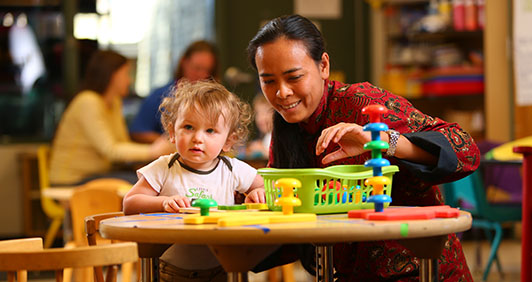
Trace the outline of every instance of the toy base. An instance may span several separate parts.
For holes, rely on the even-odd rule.
[[[444,218],[459,217],[459,210],[446,205],[442,206],[411,207],[390,207],[381,212],[376,212],[373,210],[353,210],[348,212],[348,218],[360,218],[370,220],[410,220],[421,219]]]

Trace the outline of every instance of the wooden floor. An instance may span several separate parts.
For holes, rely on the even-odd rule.
[[[492,265],[487,281],[508,282],[516,282],[520,281],[521,247],[521,243],[520,239],[507,239],[502,241],[498,250],[498,254],[501,264],[503,272],[502,278],[495,264]],[[462,244],[468,265],[475,281],[482,281],[483,268],[487,262],[491,245],[486,241],[479,242],[469,241],[462,242]],[[478,266],[477,259],[477,249],[480,244],[481,261],[482,265]]]

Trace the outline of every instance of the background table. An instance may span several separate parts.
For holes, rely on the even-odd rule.
[[[461,211],[459,218],[442,218],[427,220],[371,221],[359,219],[348,219],[346,214],[319,215],[317,221],[230,227],[219,227],[213,224],[197,225],[183,225],[182,214],[172,214],[164,213],[133,215],[104,220],[100,224],[100,233],[105,238],[139,242],[139,254],[140,258],[158,257],[171,243],[192,244],[206,244],[210,247],[226,271],[230,273],[229,280],[236,279],[246,272],[263,259],[272,249],[271,245],[299,243],[312,243],[318,246],[326,246],[326,249],[317,249],[319,255],[326,256],[322,262],[332,263],[332,244],[342,242],[355,242],[397,239],[421,259],[420,274],[421,281],[431,281],[430,277],[424,272],[432,268],[431,260],[439,257],[448,234],[468,230],[471,225],[472,219],[469,213]],[[143,279],[151,278],[148,272],[149,261],[143,261]],[[324,264],[323,280],[332,280],[332,269],[326,269]],[[161,246],[156,253],[148,251],[155,246]]]

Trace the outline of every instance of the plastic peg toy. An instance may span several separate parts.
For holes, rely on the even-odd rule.
[[[293,206],[300,206],[302,201],[294,196],[294,192],[293,188],[301,188],[301,183],[298,179],[292,178],[282,178],[275,181],[274,186],[282,190],[282,197],[276,199],[274,204],[282,206],[283,215],[293,215]]]
[[[200,209],[200,215],[203,216],[207,216],[209,215],[210,207],[215,207],[217,206],[217,202],[215,200],[211,199],[196,199],[192,204],[193,207],[199,207]]]
[[[382,212],[384,207],[384,203],[391,203],[391,197],[383,193],[383,189],[385,185],[390,185],[391,183],[390,178],[383,176],[375,176],[377,177],[372,177],[365,180],[365,185],[373,187],[373,191],[374,195],[369,198],[367,202],[373,202],[375,206],[375,212]]]
[[[365,180],[365,186],[373,186],[373,195],[367,201],[374,203],[375,211],[378,212],[383,212],[384,203],[391,203],[391,197],[382,193],[385,185],[390,185],[391,181],[389,178],[382,176],[382,167],[389,166],[390,162],[386,159],[382,158],[382,150],[389,149],[389,144],[380,139],[380,132],[388,130],[388,126],[381,122],[381,116],[389,110],[384,105],[370,105],[362,108],[362,113],[369,115],[370,123],[366,124],[363,128],[364,131],[370,131],[372,140],[364,145],[364,149],[371,150],[372,159],[366,161],[364,165],[373,168],[373,177]]]
[[[377,123],[381,122],[381,116],[386,113],[388,112],[388,110],[385,106],[378,104],[372,104],[374,105],[369,105],[363,108],[362,110],[362,114],[366,114],[369,115],[369,119],[370,123]]]

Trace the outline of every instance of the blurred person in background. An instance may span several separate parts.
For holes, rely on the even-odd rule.
[[[159,106],[162,100],[177,83],[181,78],[185,78],[190,82],[210,78],[218,80],[218,59],[217,50],[215,46],[207,41],[202,40],[193,42],[189,45],[180,59],[174,76],[174,80],[163,86],[154,90],[143,102],[129,129],[131,137],[134,141],[145,143],[151,143],[162,135],[164,131],[161,124],[160,119]]]
[[[247,154],[246,154],[249,159],[267,159],[269,155],[269,147],[271,140],[273,123],[273,119],[274,109],[267,100],[262,93],[258,93],[253,101],[253,107],[255,118],[255,124],[258,130],[256,138],[248,143],[247,150]]]
[[[162,155],[167,154],[173,151],[171,143],[164,137],[157,138],[152,144],[144,144],[132,142],[129,136],[125,120],[122,111],[122,99],[128,95],[131,81],[130,74],[130,64],[125,57],[113,51],[108,50],[95,52],[89,61],[80,92],[74,98],[66,109],[59,124],[52,144],[50,170],[50,182],[55,185],[63,185],[82,184],[95,178],[110,177],[123,179],[135,184],[137,178],[134,170],[113,170],[114,165],[137,162],[146,163]]]

